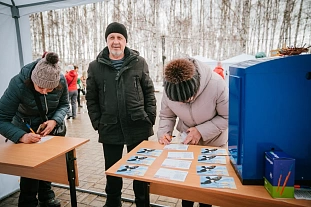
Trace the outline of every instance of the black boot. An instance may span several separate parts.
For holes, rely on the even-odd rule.
[[[40,207],[61,207],[60,201],[54,198],[48,200],[47,201],[41,202],[39,202]]]
[[[112,204],[111,202],[107,204],[107,201],[104,206],[105,207],[122,207],[122,206],[121,202],[116,204]]]
[[[212,205],[208,204],[199,203],[199,207],[212,207]]]
[[[104,207],[121,207],[122,205],[121,200],[121,196],[117,196],[107,195],[106,203],[105,203]]]
[[[193,201],[183,200],[182,201],[182,207],[193,207],[194,203]]]

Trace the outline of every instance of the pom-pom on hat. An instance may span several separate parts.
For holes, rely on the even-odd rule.
[[[60,78],[60,72],[61,70],[58,64],[59,59],[57,54],[53,52],[49,52],[51,53],[47,53],[45,57],[40,60],[36,65],[31,75],[31,80],[37,85],[41,88],[45,88],[50,89],[56,88],[59,84]]]
[[[199,87],[199,75],[193,62],[188,59],[177,59],[170,62],[165,68],[165,73],[164,71],[165,79],[164,88],[166,93],[168,97],[171,101],[183,102],[187,102],[189,99],[195,95]]]
[[[105,39],[107,42],[107,38],[110,33],[118,33],[123,35],[126,40],[127,43],[127,32],[126,28],[123,24],[116,22],[112,22],[114,23],[110,23],[107,27],[105,33]]]

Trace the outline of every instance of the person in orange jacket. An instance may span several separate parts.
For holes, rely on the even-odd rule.
[[[223,79],[225,79],[223,71],[225,70],[222,68],[222,65],[220,61],[216,64],[218,65],[215,67],[214,72],[215,72],[220,75]]]

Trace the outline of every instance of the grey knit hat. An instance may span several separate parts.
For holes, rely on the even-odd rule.
[[[40,60],[36,65],[31,75],[31,80],[37,85],[41,88],[45,88],[50,89],[56,88],[59,84],[60,80],[60,72],[61,70],[59,64],[58,66],[58,61],[59,59],[57,54],[52,52],[48,53],[47,53],[45,57]]]
[[[188,59],[184,58],[182,59],[176,59],[167,64],[165,68],[165,80],[164,87],[166,94],[171,101],[184,102],[188,101],[192,97],[196,94],[200,84],[199,75],[193,62]]]
[[[110,23],[107,27],[105,33],[105,39],[107,42],[107,38],[110,33],[118,33],[123,35],[126,40],[127,43],[127,32],[126,28],[123,24],[116,22],[112,22],[114,23]]]

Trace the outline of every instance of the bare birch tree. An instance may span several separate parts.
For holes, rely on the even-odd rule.
[[[45,39],[45,30],[43,18],[42,12],[40,12],[40,16],[41,30],[41,34],[42,48],[43,51],[46,51],[46,47],[45,42],[46,42]]]
[[[270,36],[270,50],[274,48],[274,40],[276,39],[274,39],[276,35],[276,29],[278,21],[279,7],[279,2],[278,0],[274,0],[272,3],[272,7],[274,8],[272,11],[272,17],[270,33],[269,38]]]
[[[297,38],[299,33],[299,29],[301,20],[302,8],[303,10],[302,6],[303,8],[303,1],[305,0],[301,0],[298,14],[297,19],[297,23],[294,39],[294,46],[298,45],[297,44]]]
[[[293,8],[295,1],[293,0],[286,0],[286,4],[285,9],[281,26],[280,31],[279,40],[280,40],[279,44],[279,48],[284,44],[290,44],[289,35],[290,24],[289,24],[291,21],[291,14],[293,10]]]
[[[205,56],[213,59],[222,60],[242,53],[255,54],[260,51],[266,52],[268,54],[270,50],[288,46],[310,45],[311,39],[311,0],[269,0],[265,1],[257,0],[212,0],[208,1],[200,0],[174,0],[170,1],[160,0],[110,0],[76,7],[44,12],[30,15],[34,59],[42,55],[42,51],[58,51],[64,67],[70,64],[76,64],[85,69],[90,61],[94,60],[99,52],[105,47],[105,41],[104,34],[106,26],[113,21],[122,22],[128,29],[128,46],[139,51],[141,55],[145,57],[150,67],[150,73],[153,79],[161,81],[163,72],[162,55],[166,56],[165,63],[177,56],[184,55],[192,56],[197,55]]]
[[[241,22],[241,28],[240,42],[242,51],[246,51],[246,53],[249,53],[249,47],[246,47],[249,45],[248,42],[249,31],[250,25],[249,26],[250,21],[250,14],[251,4],[250,0],[244,0],[243,3],[242,15]]]

